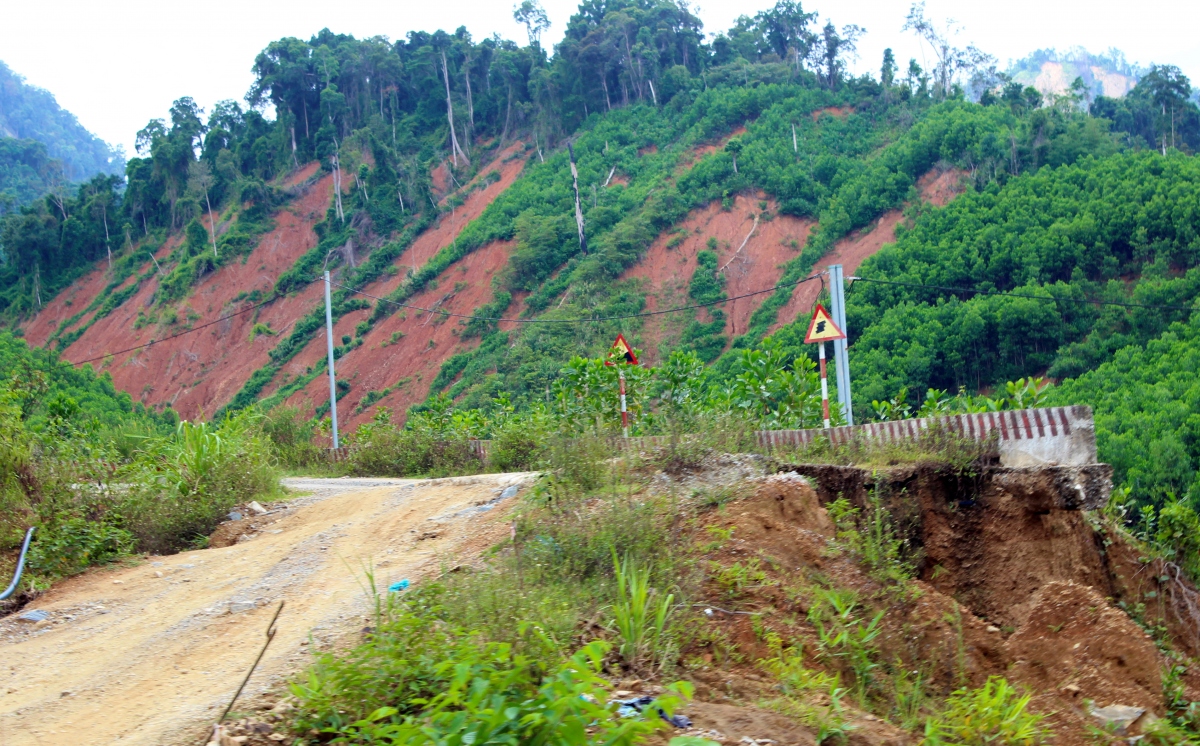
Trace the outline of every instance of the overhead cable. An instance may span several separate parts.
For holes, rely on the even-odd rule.
[[[488,317],[455,313],[439,309],[421,307],[380,297],[337,283],[332,284],[353,293],[401,308],[441,315],[447,317],[494,322],[506,322],[522,324],[547,323],[564,323],[569,324],[614,321],[648,317],[704,308],[762,294],[774,292],[779,289],[793,287],[818,278],[823,273],[817,273],[795,281],[778,284],[768,288],[718,300],[667,309],[615,316],[557,319]]]
[[[1083,304],[1102,305],[1130,308],[1140,308],[1158,310],[1170,310],[1193,311],[1198,309],[1194,306],[1160,305],[1112,301],[1090,298],[1073,298],[1048,295],[1046,296],[1020,293],[962,288],[887,280],[857,276],[848,276],[846,280],[925,289],[931,289],[954,293],[1014,297],[1043,301],[1064,302]]]

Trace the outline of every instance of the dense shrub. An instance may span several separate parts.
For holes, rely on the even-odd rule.
[[[173,436],[148,442],[125,474],[131,487],[116,505],[127,527],[137,537],[139,549],[159,552],[177,550],[207,535],[234,505],[261,496],[269,496],[279,492],[278,474],[269,441],[258,428],[260,416],[252,412],[243,412],[228,418],[219,424],[180,422]]]
[[[476,743],[567,744],[574,746],[595,743],[629,746],[665,725],[658,717],[630,718],[617,716],[616,705],[608,705],[607,683],[600,674],[607,647],[603,642],[591,642],[574,655],[548,668],[505,643],[485,642],[477,636],[442,626],[429,626],[423,619],[402,609],[386,618],[369,641],[343,655],[323,654],[306,678],[291,686],[301,705],[296,730],[313,730],[346,742],[383,744]],[[668,691],[656,703],[669,713],[682,698]]]
[[[465,435],[437,428],[421,426],[404,428],[392,423],[390,410],[382,406],[372,421],[361,426],[347,441],[350,449],[346,462],[347,468],[352,474],[378,476],[444,476],[452,474],[475,473],[483,470],[483,464],[477,451]]]

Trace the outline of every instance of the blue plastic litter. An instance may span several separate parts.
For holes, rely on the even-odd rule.
[[[388,587],[389,592],[400,592],[406,590],[409,586],[411,582],[407,579],[403,579],[399,581],[391,584]]]
[[[615,701],[619,706],[617,713],[619,717],[633,717],[641,714],[645,708],[653,702],[654,698],[650,696],[643,696],[637,698]],[[689,728],[693,724],[690,719],[683,715],[669,716],[660,708],[655,708],[662,719],[677,728]]]
[[[49,614],[45,611],[41,610],[32,610],[22,614],[18,617],[21,621],[32,622],[38,622],[43,621],[49,618]]]
[[[243,515],[237,511],[233,511],[228,514],[228,519],[231,521],[239,521],[243,519]]]

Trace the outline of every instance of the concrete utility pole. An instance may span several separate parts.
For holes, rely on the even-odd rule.
[[[339,440],[337,410],[337,391],[336,387],[332,316],[331,311],[331,283],[329,271],[324,271],[324,292],[327,335],[327,350],[328,370],[330,389],[330,408],[332,428],[332,445],[335,450],[339,448]]]
[[[835,376],[839,402],[847,425],[853,425],[850,376],[848,363],[847,338],[833,340],[835,363]],[[845,282],[842,264],[828,266],[830,283],[831,311],[834,323],[843,333],[847,333],[845,310]]]

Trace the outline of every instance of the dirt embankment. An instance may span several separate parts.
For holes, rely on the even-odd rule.
[[[249,710],[267,692],[282,692],[285,680],[310,662],[313,651],[328,649],[372,622],[364,574],[372,569],[379,588],[404,578],[416,584],[443,571],[442,560],[452,555],[467,562],[508,534],[503,518],[513,500],[498,500],[504,487],[524,484],[529,474],[429,480],[306,480],[297,487],[317,494],[290,501],[268,518],[274,520],[229,546],[158,557],[118,569],[95,570],[59,584],[27,608],[47,611],[49,619],[33,625],[12,617],[0,620],[0,650],[7,665],[0,673],[0,742],[7,746],[74,746],[78,744],[195,745],[227,704],[264,641],[265,626],[280,601],[287,602],[278,620],[278,632],[238,705]]]
[[[1058,744],[1090,744],[1088,703],[1130,705],[1164,716],[1162,673],[1171,665],[1144,629],[1118,603],[1131,607],[1163,598],[1163,608],[1145,612],[1147,624],[1165,624],[1176,649],[1192,656],[1200,627],[1189,618],[1186,606],[1196,600],[1194,588],[1147,571],[1134,549],[1115,533],[1093,525],[1079,508],[1080,496],[1104,481],[1108,467],[987,470],[969,477],[931,466],[899,467],[881,472],[843,466],[785,467],[807,474],[816,491],[795,474],[781,474],[763,481],[754,497],[728,505],[715,524],[734,529],[733,539],[713,556],[721,564],[760,558],[769,578],[737,608],[777,609],[761,621],[793,644],[802,642],[806,657],[821,648],[813,628],[784,621],[809,611],[821,586],[853,590],[871,613],[884,610],[878,642],[880,659],[917,672],[942,696],[962,685],[980,686],[989,675],[1002,675],[1033,692],[1032,709],[1047,715]],[[876,491],[919,560],[914,592],[890,590],[846,552],[829,551],[835,531],[823,506],[842,496],[865,512]],[[716,621],[750,658],[770,656],[770,650],[749,618],[717,614]],[[1191,670],[1183,677],[1192,699],[1200,692],[1200,675]],[[749,695],[756,687],[752,678],[738,684]],[[722,688],[715,680],[707,697]]]

